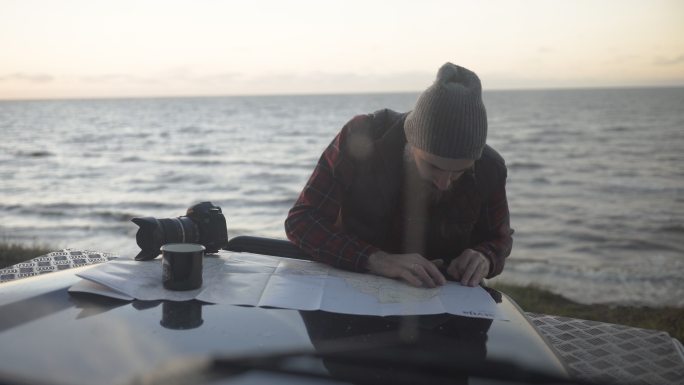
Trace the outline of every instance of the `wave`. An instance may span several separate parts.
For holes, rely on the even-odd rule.
[[[146,181],[143,182],[139,181],[131,183],[131,187],[128,188],[127,192],[133,193],[134,192],[143,193],[147,193],[165,191],[167,188],[167,186],[156,184],[149,183]]]
[[[620,126],[610,126],[603,129],[607,132],[619,133],[633,131],[636,129],[634,127]]]
[[[524,245],[528,248],[535,249],[555,249],[559,247],[561,245],[557,242],[531,242]]]
[[[295,196],[279,198],[258,196],[245,194],[245,198],[221,199],[214,200],[214,204],[223,207],[227,209],[231,208],[239,208],[243,210],[258,210],[265,207],[288,208],[293,205],[296,199]],[[262,194],[258,192],[254,194]],[[286,213],[283,210],[283,215]]]
[[[39,158],[43,158],[55,156],[56,154],[52,152],[45,150],[36,150],[34,151],[20,151],[15,153],[15,156],[20,157]]]
[[[669,225],[666,225],[662,226],[657,229],[658,232],[665,232],[675,234],[684,234],[684,225],[678,224],[673,224]]]
[[[534,170],[544,168],[544,165],[539,163],[531,162],[522,162],[514,161],[512,162],[507,164],[507,167],[514,170],[519,169],[530,170]]]
[[[58,215],[79,210],[88,207],[87,205],[64,202],[59,203],[37,204],[30,204],[26,205],[18,204],[7,206],[0,206],[0,208],[6,209],[17,212],[20,214],[31,214],[35,213],[45,215]]]
[[[611,265],[597,265],[589,261],[577,261],[573,263],[560,263],[556,260],[533,261],[528,259],[521,261],[511,258],[507,264],[502,275],[495,280],[509,283],[523,285],[533,284],[581,303],[597,303],[638,306],[667,306],[684,307],[684,263],[655,258],[638,263]]]
[[[95,217],[118,222],[129,222],[133,218],[140,215],[133,214],[128,212],[118,211],[95,211],[90,214],[91,217]]]
[[[179,206],[176,204],[165,203],[161,200],[159,201],[138,201],[122,202],[118,204],[118,205],[136,209],[140,208],[144,210],[166,210],[175,209]]]
[[[517,219],[548,219],[550,218],[549,214],[543,212],[533,211],[529,211],[515,210],[511,212],[511,216],[512,216]]]
[[[186,163],[190,165],[207,166],[221,166],[226,164],[227,163],[223,160],[196,160]]]
[[[228,162],[226,160],[208,159],[203,159],[198,156],[193,157],[189,157],[166,159],[159,159],[151,160],[157,164],[169,165],[188,166],[193,166],[197,165],[201,166],[212,165],[224,165]]]
[[[181,174],[173,172],[169,172],[151,177],[149,183],[150,183],[156,186],[162,186],[166,188],[182,189],[194,186],[209,186],[212,182],[212,176],[198,174],[187,171]]]
[[[129,202],[121,203],[121,207],[126,209],[108,209],[112,205],[85,204],[81,204],[65,202],[45,204],[32,204],[22,205],[18,204],[8,205],[0,205],[0,210],[10,213],[17,216],[39,216],[51,218],[56,218],[93,219],[104,219],[117,222],[129,221],[134,217],[141,215],[135,214],[127,209],[134,209],[139,208],[144,211],[176,208],[176,206],[159,202],[140,202]]]
[[[259,200],[251,203],[258,203],[258,205],[253,205],[256,207],[278,207],[276,208],[285,207],[290,207],[295,203],[296,197],[286,197],[288,198],[271,199],[263,200]]]
[[[532,274],[551,274],[559,278],[568,278],[582,280],[592,280],[600,278],[601,282],[629,283],[648,282],[656,284],[666,281],[673,283],[679,283],[680,290],[684,290],[684,263],[667,263],[663,264],[646,262],[617,265],[576,263],[572,264],[545,261],[545,263],[531,262],[518,263],[512,258],[506,268],[510,270],[521,271]]]
[[[280,165],[274,161],[273,162],[269,161],[264,161],[254,160],[246,161],[241,159],[232,159],[227,159],[226,164],[230,165],[239,166],[262,167],[276,167]],[[313,170],[313,163],[311,166]]]
[[[119,159],[120,162],[128,163],[129,162],[139,162],[144,161],[144,159],[138,156],[134,155],[133,156],[129,156]]]
[[[662,240],[658,241],[654,241],[639,239],[625,239],[617,242],[610,242],[604,245],[599,246],[599,247],[611,250],[628,251],[643,251],[647,252],[670,251],[683,251],[682,248],[666,243]]]
[[[619,183],[619,181],[616,181],[611,184],[598,185],[590,186],[597,192],[609,194],[613,194],[621,196],[625,194],[632,194],[636,193],[645,195],[650,194],[667,194],[680,195],[684,193],[684,189],[680,187],[661,186],[638,184],[632,184],[628,185]]]
[[[249,173],[244,177],[249,180],[263,181],[263,183],[271,184],[276,183],[291,183],[299,180],[298,176],[287,174],[276,173],[268,172],[258,172],[254,173]]]
[[[199,148],[196,148],[188,149],[181,153],[184,155],[191,156],[197,156],[220,155],[224,155],[226,154],[221,151],[219,151],[210,147],[203,147]]]
[[[535,184],[549,184],[551,183],[550,180],[544,177],[538,177],[531,180],[531,182]]]

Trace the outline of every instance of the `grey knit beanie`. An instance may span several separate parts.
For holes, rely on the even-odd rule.
[[[404,126],[406,137],[409,143],[431,154],[447,158],[462,159],[479,159],[486,142],[487,130],[487,121],[486,112],[481,95],[481,83],[476,74],[465,68],[447,62],[439,70],[435,82],[421,94],[415,106],[414,110],[409,113],[405,121]]]

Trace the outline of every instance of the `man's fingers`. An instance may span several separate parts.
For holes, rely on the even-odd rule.
[[[476,272],[477,268],[478,268],[479,264],[477,259],[469,259],[469,261],[461,278],[461,284],[470,286],[470,283],[471,279]]]
[[[477,286],[489,272],[489,262],[485,256],[478,252],[471,249],[466,249],[456,258],[450,263],[447,270],[447,274],[463,285],[468,286]]]
[[[456,281],[461,281],[466,271],[468,264],[469,260],[470,259],[462,255],[462,256],[453,260],[449,268],[448,272]]]
[[[437,266],[434,262],[426,265],[425,269],[430,276],[432,280],[437,285],[442,285],[446,283],[446,279],[443,275],[439,270]],[[441,263],[443,264],[443,260]]]
[[[412,286],[417,287],[421,287],[422,283],[420,279],[415,276],[410,270],[404,270],[399,276],[405,281]]]
[[[458,268],[456,263],[451,263],[447,270],[447,274],[449,274],[454,280],[459,281],[460,281],[461,275],[460,271]]]
[[[384,252],[376,252],[369,257],[368,262],[368,270],[375,274],[391,278],[398,278],[413,286],[420,287],[435,287],[446,283],[445,277],[439,270],[437,266],[443,266],[444,261],[440,259],[429,261],[419,254],[388,254]]]
[[[484,270],[484,263],[482,263],[478,262],[478,266],[476,270],[473,274],[471,278],[468,283],[468,287],[469,286],[473,287],[477,285],[481,282],[485,275]]]
[[[420,279],[423,287],[430,287],[432,288],[437,286],[435,282],[426,270],[426,267],[419,264],[414,264],[411,268],[411,272]]]

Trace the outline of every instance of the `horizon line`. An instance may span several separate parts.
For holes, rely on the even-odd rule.
[[[326,96],[377,95],[400,94],[419,94],[424,90],[413,90],[411,91],[378,91],[356,92],[328,92],[314,93],[316,92],[290,93],[286,92],[282,93],[244,94],[218,94],[214,95],[206,94],[151,95],[119,96],[80,96],[76,97],[10,98],[6,99],[0,97],[0,102],[61,101],[109,100],[138,99],[212,98],[266,97],[285,97]],[[483,93],[491,92],[562,91],[599,90],[662,89],[667,89],[684,88],[684,83],[680,84],[666,85],[658,84],[646,85],[591,86],[565,87],[541,87],[519,88],[492,88],[484,89]]]

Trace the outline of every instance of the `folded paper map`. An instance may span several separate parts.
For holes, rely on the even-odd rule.
[[[250,254],[222,252],[218,255],[205,257],[203,263],[203,284],[200,289],[188,291],[170,291],[163,288],[161,277],[161,260],[143,262],[121,259],[98,265],[77,275],[100,286],[77,284],[70,291],[82,291],[124,299],[185,301],[195,299],[211,303],[273,307],[301,310],[322,310],[340,313],[366,315],[415,315],[447,313],[464,316],[495,319],[505,319],[492,298],[482,287],[467,287],[453,281],[436,288],[415,288],[400,281],[372,275],[345,271],[315,262]]]

